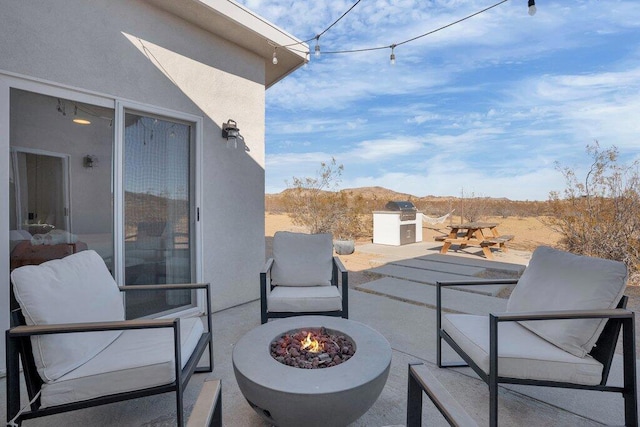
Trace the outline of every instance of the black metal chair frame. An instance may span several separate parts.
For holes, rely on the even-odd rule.
[[[516,285],[517,279],[506,279],[477,282],[437,282],[437,365],[441,368],[470,366],[489,387],[490,399],[490,426],[498,426],[498,384],[502,383],[593,390],[608,392],[621,393],[624,399],[625,426],[638,426],[637,403],[635,333],[634,312],[625,309],[628,298],[624,295],[616,309],[591,310],[543,311],[538,312],[489,314],[488,319],[490,327],[490,361],[489,374],[485,373],[441,327],[442,308],[441,303],[441,287],[492,284]],[[576,319],[596,319],[609,319],[590,355],[604,365],[601,383],[593,386],[562,382],[504,377],[498,375],[498,326],[501,322]],[[623,386],[619,387],[606,385],[621,327],[623,334]],[[466,363],[462,364],[442,364],[442,342],[443,338]]]
[[[268,311],[267,296],[267,286],[270,286],[271,291],[274,287],[271,283],[271,272],[274,262],[273,257],[267,260],[260,273],[261,316],[261,323],[264,324],[271,318],[282,318],[305,315],[323,315],[348,318],[348,272],[341,261],[337,256],[333,256],[331,285],[338,287],[341,285],[342,308],[341,310],[322,312],[272,312]]]
[[[29,400],[33,401],[30,406],[30,410],[21,413],[15,421],[19,425],[24,420],[147,396],[170,392],[176,392],[177,422],[178,427],[184,426],[183,400],[183,392],[193,373],[212,372],[213,367],[212,327],[210,301],[210,284],[198,284],[129,285],[119,287],[121,292],[136,291],[167,290],[190,290],[205,289],[206,295],[207,329],[201,336],[190,358],[181,369],[180,318],[127,320],[123,321],[27,326],[20,309],[12,295],[12,328],[6,331],[6,357],[7,421],[12,420],[20,411],[20,382],[19,373],[21,360]],[[109,395],[71,403],[44,408],[40,408],[39,392],[43,383],[37,371],[33,356],[30,337],[38,335],[140,329],[152,329],[155,328],[169,328],[173,329],[176,381],[165,385]],[[196,367],[207,346],[209,350],[209,366]]]
[[[422,424],[422,411],[423,393],[426,394],[445,419],[451,426],[462,427],[477,427],[477,423],[473,420],[457,401],[451,396],[437,379],[433,376],[422,362],[413,362],[408,364],[407,399],[407,427],[420,427]]]

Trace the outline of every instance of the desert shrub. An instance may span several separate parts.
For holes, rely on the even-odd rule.
[[[550,194],[550,207],[552,214],[548,220],[553,228],[563,235],[562,244],[567,250],[575,253],[622,261],[627,265],[635,280],[640,273],[640,178],[637,161],[627,165],[619,165],[617,147],[601,150],[597,142],[587,147],[587,152],[593,161],[585,177],[581,180],[574,169],[557,165],[557,169],[564,175],[566,186],[562,197],[557,191]]]
[[[315,177],[294,177],[291,184],[287,183],[288,188],[282,195],[284,205],[294,224],[307,227],[310,233],[332,233],[336,238],[353,239],[363,235],[367,230],[366,224],[362,220],[362,216],[367,208],[367,201],[360,195],[355,196],[347,191],[338,191],[339,184],[343,169],[343,165],[338,165],[333,157],[330,163],[322,163]]]
[[[490,199],[483,197],[476,197],[473,192],[469,198],[462,198],[460,202],[460,214],[464,219],[466,221],[471,222],[475,222],[480,220],[489,213],[489,203]]]

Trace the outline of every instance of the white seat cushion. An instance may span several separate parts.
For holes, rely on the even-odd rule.
[[[501,322],[498,327],[498,371],[500,376],[515,378],[567,382],[588,385],[597,385],[601,382],[603,365],[588,355],[581,358],[564,351],[523,327],[518,322]],[[442,317],[442,327],[462,349],[485,373],[489,374],[489,316],[458,314],[447,314]]]
[[[168,384],[175,380],[173,329],[168,328],[133,330],[124,331],[117,339],[88,362],[54,381],[43,385],[42,390],[42,405],[45,407],[85,400],[107,395]],[[204,330],[203,324],[199,318],[180,318],[181,360],[183,368],[193,352]]]
[[[101,257],[95,251],[87,250],[60,259],[49,261],[36,266],[27,266],[16,269],[11,273],[14,293],[25,317],[27,325],[42,325],[125,320],[125,316],[121,294],[114,280]],[[32,338],[33,352],[36,365],[41,378],[46,382],[53,381],[88,361],[110,344],[120,335],[120,331],[101,332],[38,336]]]
[[[603,259],[577,255],[547,247],[539,247],[534,251],[529,265],[519,280],[509,299],[507,307],[508,312],[552,311],[557,310],[582,310],[615,308],[623,295],[627,280],[627,270],[624,263]],[[534,321],[522,322],[523,326],[563,349],[579,357],[586,355],[594,346],[608,319],[564,320]]]
[[[314,312],[337,311],[342,310],[342,300],[338,287],[332,286],[301,287],[281,286],[276,286],[270,293],[268,297],[268,312]]]
[[[271,272],[272,284],[282,286],[327,286],[331,285],[332,269],[333,246],[331,234],[309,234],[286,232],[275,232],[273,242],[273,254],[274,262]]]

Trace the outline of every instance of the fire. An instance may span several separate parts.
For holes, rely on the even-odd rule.
[[[307,336],[304,340],[301,341],[301,349],[305,350],[305,349],[310,352],[315,353],[322,351],[321,345],[315,338],[311,339],[311,333],[309,332]]]

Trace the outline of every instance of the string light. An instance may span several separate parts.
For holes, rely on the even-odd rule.
[[[285,45],[281,45],[281,47],[290,48],[290,50],[299,52],[309,54],[309,51],[305,51],[297,50],[290,47],[301,45],[309,42],[315,39],[316,41],[315,52],[315,56],[318,57],[320,56],[319,38],[330,29],[335,25],[349,13],[362,0],[357,0],[354,4],[337,19],[323,31],[315,36],[303,41]],[[269,44],[276,46],[272,41],[268,41]]]
[[[289,47],[304,44],[316,39],[316,41],[325,33],[335,25],[349,13],[350,13],[355,6],[359,4],[361,0],[357,0],[354,4],[337,19],[323,31],[315,36],[303,41],[290,44],[281,46],[284,47]]]
[[[396,62],[395,47],[412,42],[419,39],[435,33],[462,22],[492,9],[508,1],[509,0],[502,0],[490,6],[443,26],[395,44],[383,46],[355,49],[331,51],[325,51],[324,54],[333,54],[354,53],[378,50],[391,48],[390,62],[394,66]],[[307,54],[307,59],[310,52],[295,49],[290,47],[310,42],[315,39],[316,43],[314,49],[314,53],[316,57],[320,56],[321,51],[318,39],[349,13],[362,0],[358,0],[345,12],[335,21],[323,31],[315,36],[304,41],[299,42],[287,45],[283,45],[280,47],[289,47],[291,50]],[[528,12],[532,17],[536,12],[535,0],[528,0]],[[273,63],[276,64],[277,62],[276,54],[274,45]]]
[[[507,2],[509,0],[501,0],[501,1],[472,14],[469,15],[458,20],[425,33],[398,43],[393,46],[395,47],[409,43],[424,37],[435,33],[457,24],[483,13],[488,11],[502,4]],[[376,47],[366,48],[347,50],[331,51],[325,51],[324,54],[334,54],[351,53],[371,51],[385,49],[386,49],[392,46],[380,46]]]
[[[273,65],[277,65],[278,64],[278,60],[276,51],[277,47],[274,47],[274,50],[272,60]]]

